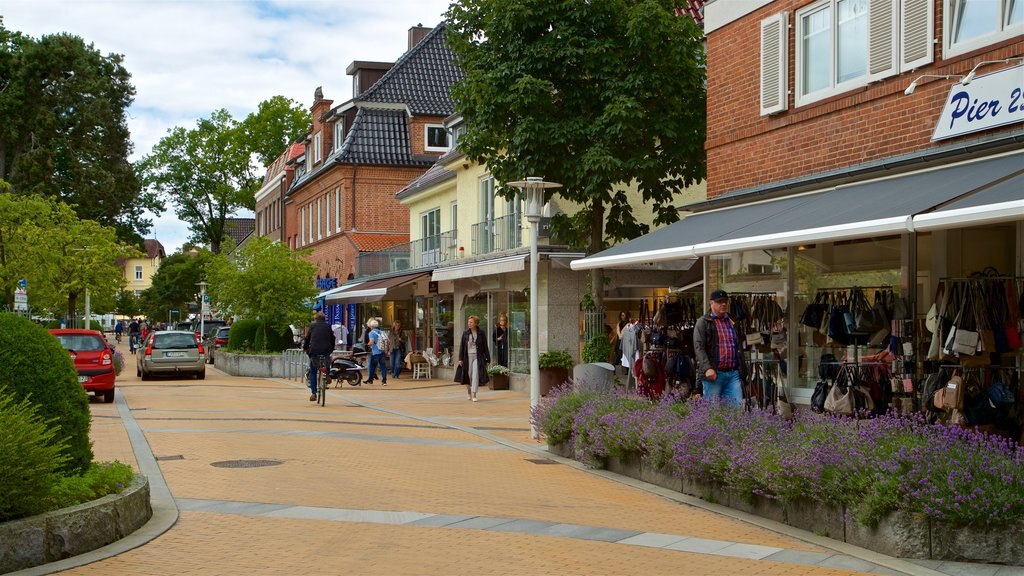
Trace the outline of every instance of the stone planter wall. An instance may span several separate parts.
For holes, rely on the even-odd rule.
[[[119,494],[114,494],[77,506],[0,524],[0,573],[6,573],[63,559],[94,550],[127,536],[145,524],[152,515],[148,478],[137,473],[131,484]]]
[[[636,454],[622,458],[604,458],[605,469],[616,473],[789,525],[894,557],[1017,565],[1024,566],[1024,523],[999,529],[945,526],[918,515],[903,511],[892,512],[873,528],[862,525],[846,509],[809,500],[786,503],[755,495],[740,495],[715,482],[708,482],[686,477],[680,478],[655,467]],[[572,445],[566,444],[549,445],[549,452],[572,458]]]
[[[286,378],[285,365],[281,354],[267,355],[256,355],[229,353],[222,350],[216,353],[214,359],[216,368],[232,376],[239,376],[265,378]]]

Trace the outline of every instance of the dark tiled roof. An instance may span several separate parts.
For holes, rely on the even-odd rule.
[[[449,116],[455,110],[450,94],[451,86],[463,76],[455,61],[454,55],[445,44],[445,27],[443,21],[422,39],[418,44],[404,54],[377,82],[358,97],[357,101],[384,103],[406,103],[413,115]]]
[[[407,114],[401,110],[359,108],[345,141],[333,160],[338,163],[398,166],[415,166],[428,167],[437,158],[414,156],[411,151],[409,123]]]
[[[226,218],[225,223],[224,235],[234,240],[236,246],[241,244],[244,239],[255,230],[255,218]]]
[[[444,168],[444,162],[438,160],[429,170],[419,177],[413,180],[395,195],[397,198],[402,199],[410,196],[439,183],[455,178],[456,172]],[[447,153],[442,159],[448,155]]]
[[[155,239],[144,239],[144,247],[147,253],[148,258],[152,259],[155,258],[166,258],[165,250],[161,243]]]

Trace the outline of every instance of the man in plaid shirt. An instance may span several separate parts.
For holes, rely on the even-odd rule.
[[[711,305],[708,313],[697,320],[694,331],[694,346],[698,368],[697,373],[702,375],[703,393],[706,398],[715,398],[732,403],[737,406],[742,405],[742,361],[739,340],[732,320],[728,314],[729,295],[723,290],[717,289],[710,294]]]

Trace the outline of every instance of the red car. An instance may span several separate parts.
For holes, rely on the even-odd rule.
[[[113,353],[102,333],[94,330],[76,329],[52,329],[48,331],[55,336],[63,347],[69,352],[78,373],[78,379],[87,391],[103,398],[104,402],[110,403],[114,401],[115,389],[115,370],[113,360]]]

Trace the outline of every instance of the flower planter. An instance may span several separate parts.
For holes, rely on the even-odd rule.
[[[784,504],[785,514],[785,524],[840,541],[845,540],[846,533],[845,522],[845,511],[843,507],[831,505],[808,499],[795,500]]]
[[[636,479],[640,479],[641,460],[639,454],[628,454],[621,458],[610,456],[605,459],[606,464],[605,468],[609,471]]]
[[[785,505],[779,500],[770,498],[756,494],[750,493],[746,493],[732,492],[729,497],[729,506],[734,509],[782,523],[785,521]]]
[[[682,492],[682,478],[674,476],[668,468],[658,468],[645,457],[641,458],[640,480],[644,482],[650,483],[673,491]]]
[[[489,376],[490,379],[489,386],[492,390],[509,390],[509,376],[504,374],[494,374]]]
[[[568,369],[562,368],[544,368],[539,370],[539,387],[541,396],[546,396],[550,391],[566,382],[569,378],[569,373]]]
[[[724,506],[730,506],[731,492],[721,484],[717,482],[698,480],[691,477],[684,477],[681,479],[682,485],[682,492],[689,495],[700,498],[712,503]]]
[[[929,559],[931,544],[929,521],[921,515],[898,510],[882,518],[874,529],[861,524],[848,514],[845,523],[846,542],[881,553],[902,558]]]
[[[548,452],[569,459],[574,459],[574,445],[572,441],[555,444],[548,444]]]
[[[1024,565],[1024,525],[1019,524],[994,528],[972,527],[954,527],[932,522],[931,529],[931,559],[942,560],[1020,565]]]

